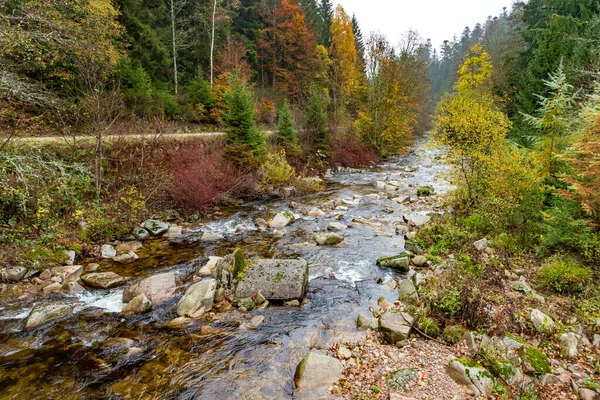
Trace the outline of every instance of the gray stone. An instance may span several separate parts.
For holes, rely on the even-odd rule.
[[[35,306],[32,310],[29,315],[24,321],[24,329],[29,330],[37,327],[46,323],[63,317],[72,314],[73,310],[71,306],[65,304],[55,303],[48,304],[40,304]]]
[[[417,267],[423,267],[427,263],[427,259],[425,256],[418,255],[414,257],[413,256],[412,263]]]
[[[396,371],[389,374],[386,380],[388,387],[393,390],[397,390],[402,391],[414,380],[417,375],[417,371],[412,368],[404,368]]]
[[[453,359],[448,364],[446,370],[449,376],[458,384],[466,387],[471,390],[478,396],[487,397],[493,394],[494,390],[494,384],[490,373],[486,370],[482,368],[465,365],[458,359]]]
[[[507,348],[512,349],[517,349],[524,346],[524,344],[508,336],[506,336],[503,338],[503,342]]]
[[[318,245],[323,246],[329,246],[336,245],[344,241],[344,237],[335,233],[319,233],[314,236],[314,238]]]
[[[175,240],[181,237],[182,237],[183,233],[182,234],[183,228],[179,226],[174,225],[169,227],[168,231],[164,234],[164,237],[170,240]]]
[[[143,248],[143,244],[141,242],[137,241],[127,241],[129,242],[120,243],[116,248],[116,250],[117,254],[121,254],[130,252],[134,252],[138,250]]]
[[[395,229],[396,234],[402,236],[408,233],[408,227],[405,225],[397,225]]]
[[[393,257],[383,257],[377,260],[377,265],[381,267],[398,269],[405,272],[409,270],[410,260],[408,256],[401,255]]]
[[[140,314],[144,313],[148,311],[152,308],[152,301],[145,296],[144,294],[140,294],[132,299],[121,311],[125,314]]]
[[[156,236],[161,236],[168,231],[169,227],[170,226],[166,223],[158,220],[152,219],[148,219],[150,220],[145,221],[143,227],[153,236],[158,237]]]
[[[61,291],[63,286],[61,282],[55,282],[53,283],[48,285],[43,288],[43,292],[48,293],[57,292]]]
[[[349,359],[352,357],[352,353],[348,348],[344,346],[340,346],[338,350],[338,354],[344,359]]]
[[[484,238],[482,239],[477,241],[473,243],[473,245],[477,251],[482,252],[488,247],[488,243],[489,243],[488,239]]]
[[[383,339],[390,344],[395,344],[404,340],[408,339],[412,325],[414,320],[412,316],[406,313],[398,313],[389,311],[384,313],[379,317],[378,326],[379,331]]]
[[[72,281],[71,282],[67,282],[62,286],[61,290],[66,293],[71,294],[81,293],[81,292],[85,291],[85,287],[84,289],[79,283]]]
[[[100,273],[92,273],[86,274],[81,277],[82,282],[87,286],[95,288],[106,289],[116,287],[125,284],[127,280],[119,275],[113,272],[102,272]]]
[[[151,300],[154,305],[161,303],[174,297],[176,289],[175,275],[172,271],[151,276],[143,279],[127,287],[123,294],[123,302],[127,303],[140,294],[145,294],[147,298]]]
[[[292,224],[295,220],[294,214],[289,211],[282,211],[275,215],[275,217],[269,222],[269,226],[272,228],[282,228]]]
[[[203,280],[190,286],[183,297],[177,305],[177,314],[182,317],[187,316],[195,317],[212,310],[215,294],[216,287],[217,283],[215,279],[206,279],[208,280]]]
[[[28,271],[26,267],[20,266],[16,266],[0,270],[0,281],[9,282],[18,282],[24,278]]]
[[[206,242],[212,242],[220,240],[224,239],[222,238],[224,237],[216,233],[208,231],[205,231],[200,238],[201,241]]]
[[[586,388],[581,388],[579,392],[579,396],[580,400],[598,400],[600,397],[596,391]]]
[[[366,329],[370,328],[371,322],[371,318],[368,317],[362,314],[359,314],[357,318],[357,327],[359,328]]]
[[[308,283],[308,263],[302,259],[293,260],[261,259],[258,260],[248,261],[235,290],[235,296],[238,298],[250,297],[259,291],[267,300],[282,300],[301,299],[305,296]]]
[[[406,240],[404,247],[406,251],[415,254],[421,254],[423,253],[423,249],[417,244],[413,242],[407,241]]]
[[[398,286],[398,290],[399,300],[407,304],[414,305],[419,305],[419,297],[415,285],[411,279],[404,279]]]
[[[541,385],[545,386],[548,385],[553,385],[560,384],[562,383],[559,377],[553,374],[549,373],[547,373],[542,377],[540,381]]]
[[[410,200],[410,196],[408,196],[404,195],[406,196],[401,196],[391,199],[394,201],[399,204],[404,204],[409,202]]]
[[[139,258],[135,252],[131,251],[128,252],[114,257],[113,260],[114,261],[121,264],[130,264],[134,262]]]
[[[422,227],[428,223],[431,219],[431,217],[430,216],[418,213],[410,213],[403,216],[406,223],[410,226],[414,226],[418,228]]]
[[[332,357],[312,352],[309,352],[297,366],[294,381],[297,388],[301,390],[311,389],[322,386],[329,386],[337,382],[340,378],[344,369],[342,362]]]
[[[116,256],[117,254],[115,247],[109,244],[103,244],[101,248],[101,258],[104,259],[110,259]]]
[[[147,230],[141,227],[137,227],[133,229],[132,233],[134,237],[138,240],[143,241],[149,238],[150,234]]]
[[[560,348],[561,355],[565,358],[571,358],[575,357],[578,353],[578,340],[577,335],[572,332],[562,334],[559,338]]]
[[[598,334],[594,334],[593,339],[593,345],[598,346],[600,346],[600,335]]]
[[[67,266],[73,265],[75,261],[76,255],[75,251],[69,250],[70,251],[65,250],[64,253],[66,258],[65,261],[65,265],[69,265]]]
[[[510,281],[508,282],[508,286],[512,289],[516,291],[528,294],[532,293],[532,289],[531,288],[525,281],[518,280],[516,281]]]
[[[345,225],[341,223],[337,222],[330,222],[327,227],[328,230],[331,231],[343,231],[347,229],[348,227]]]
[[[251,319],[249,327],[252,329],[255,329],[259,327],[264,321],[265,317],[263,316],[256,316]]]
[[[79,266],[71,266],[57,267],[50,269],[52,276],[57,276],[61,277],[62,281],[65,282],[75,281],[79,279],[83,270],[83,266],[77,265]]]
[[[537,309],[533,309],[530,316],[530,319],[533,324],[537,332],[546,333],[552,331],[554,325],[554,321],[548,316],[543,313]]]

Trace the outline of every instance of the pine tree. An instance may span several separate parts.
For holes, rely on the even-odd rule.
[[[319,11],[321,19],[322,29],[320,36],[320,44],[322,44],[326,47],[330,47],[330,30],[331,22],[333,14],[333,4],[331,0],[321,0],[319,7]]]
[[[291,146],[295,145],[297,141],[293,117],[291,108],[290,103],[286,100],[279,109],[278,116],[277,143],[284,146]]]
[[[306,107],[306,129],[309,135],[310,142],[319,150],[326,152],[329,150],[329,133],[327,109],[327,101],[322,88],[312,85],[309,91],[308,103]]]
[[[266,145],[265,138],[262,132],[257,128],[255,120],[256,113],[251,92],[238,76],[234,75],[231,80],[231,88],[226,92],[224,97],[227,108],[223,116],[223,121],[226,130],[225,141],[225,156],[234,162],[237,166],[250,166],[261,162],[265,153]]]
[[[357,65],[359,70],[364,72],[365,66],[365,49],[364,40],[359,24],[358,20],[355,14],[353,14],[352,19],[352,30],[355,40],[355,46],[357,54]]]

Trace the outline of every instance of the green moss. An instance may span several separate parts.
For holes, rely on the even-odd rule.
[[[526,344],[525,340],[519,337],[514,335],[509,332],[507,332],[505,336],[506,336],[511,339],[519,343],[524,345]]]
[[[292,212],[286,210],[286,211],[283,212],[283,215],[288,218],[292,220],[293,222],[295,219],[295,218]]]
[[[443,340],[450,344],[455,344],[459,342],[467,331],[465,328],[459,325],[448,325],[444,330],[442,336]]]
[[[417,374],[415,369],[410,368],[408,369],[401,369],[396,371],[389,374],[386,381],[389,388],[393,390],[399,390],[401,391],[405,389],[411,381],[415,378]]]
[[[242,299],[238,299],[237,302],[238,307],[244,307],[249,311],[255,308],[256,305],[255,305],[254,301],[250,298],[244,298]]]
[[[427,335],[432,337],[436,337],[438,336],[440,332],[440,328],[436,320],[432,318],[428,317],[422,317],[420,321],[419,320],[419,325],[423,332]]]
[[[534,370],[536,374],[540,375],[550,372],[550,368],[549,364],[548,359],[544,352],[535,347],[531,346],[525,346],[523,350],[521,352]]]
[[[273,281],[273,282],[277,283],[281,281],[283,278],[283,274],[280,272],[276,272],[278,273],[274,276]]]
[[[247,267],[247,264],[243,253],[238,247],[233,253],[234,260],[233,265],[233,269],[232,271],[234,279],[239,279],[243,277],[243,274]]]
[[[455,360],[463,365],[463,366],[473,368],[481,368],[482,366],[478,363],[475,361],[462,357],[464,358],[459,358],[455,359]]]
[[[560,293],[575,293],[580,292],[588,285],[591,280],[591,273],[589,268],[579,265],[573,261],[560,258],[556,258],[551,262],[543,266],[538,272],[538,281],[542,287]]]
[[[419,187],[417,191],[417,196],[421,197],[425,197],[430,196],[434,194],[434,189],[430,187],[426,186],[424,187]]]
[[[501,378],[506,381],[512,378],[516,373],[516,367],[513,361],[507,360],[503,360],[499,361],[494,361],[491,365],[491,371],[497,376]]]

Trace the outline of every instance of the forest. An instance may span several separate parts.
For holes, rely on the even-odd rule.
[[[429,140],[450,168],[447,178],[454,188],[437,203],[430,187],[419,187],[414,202],[443,211],[410,237],[408,229],[401,234],[424,258],[423,265],[453,265],[454,269],[438,269],[418,290],[419,303],[407,306],[423,336],[452,342],[468,330],[484,335],[510,331],[528,339],[523,370],[536,384],[514,383],[506,373],[507,360],[482,345],[472,355],[474,366],[492,371],[494,397],[530,400],[546,398],[599,398],[594,376],[600,376],[600,290],[597,285],[600,272],[600,3],[596,0],[521,0],[443,42],[440,48],[410,28],[399,39],[361,30],[360,15],[351,15],[330,0],[4,0],[0,7],[0,269],[21,264],[31,269],[62,264],[65,251],[74,251],[78,260],[98,257],[100,243],[128,238],[133,228],[149,218],[193,224],[250,201],[306,196],[321,193],[334,173],[366,173],[384,162],[395,162],[415,151],[414,142]],[[551,369],[545,354],[558,358],[571,332],[588,351],[576,353],[586,375],[573,380],[573,397],[538,384]],[[543,317],[542,327],[523,311],[523,304],[538,306],[555,317],[549,330]],[[395,189],[384,181],[379,197],[396,201]],[[363,397],[342,385],[351,398],[380,398],[378,385]],[[525,299],[506,296],[507,284]],[[484,253],[472,246],[485,238]]]

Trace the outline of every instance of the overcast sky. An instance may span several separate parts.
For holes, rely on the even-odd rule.
[[[513,0],[334,0],[334,4],[341,4],[349,15],[356,14],[365,40],[370,31],[378,31],[386,35],[391,44],[397,44],[403,32],[411,28],[417,30],[424,39],[430,38],[437,50],[445,39],[451,40],[455,33],[459,38],[465,26],[473,27],[477,22],[483,23],[489,15],[495,16],[499,14],[503,7],[511,8]]]

